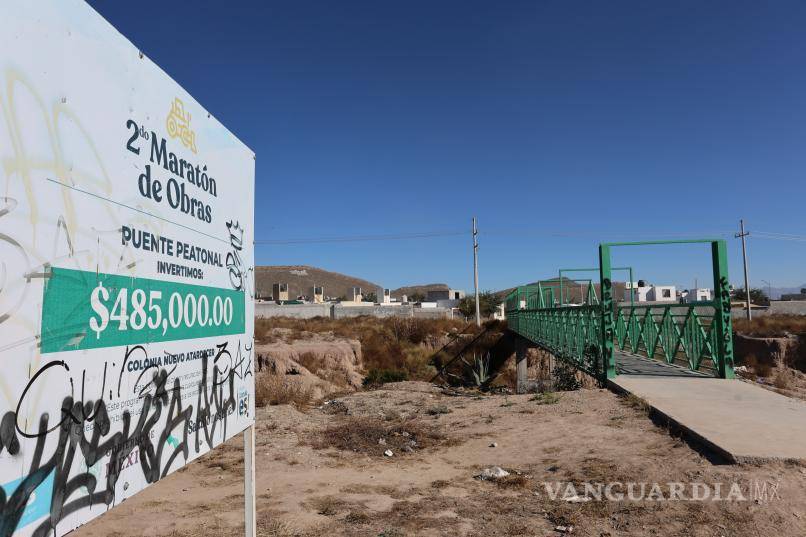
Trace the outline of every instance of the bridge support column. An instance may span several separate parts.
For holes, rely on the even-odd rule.
[[[517,376],[516,389],[516,393],[520,394],[527,393],[528,389],[528,361],[527,359],[529,346],[524,338],[519,338],[516,344],[516,352],[515,352]]]

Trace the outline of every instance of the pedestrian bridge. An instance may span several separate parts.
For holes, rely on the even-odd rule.
[[[647,403],[652,415],[682,432],[686,437],[727,461],[740,463],[774,460],[806,460],[806,402],[787,397],[734,378],[734,362],[726,247],[723,240],[700,240],[696,241],[659,241],[628,243],[607,243],[599,245],[599,266],[594,268],[560,269],[558,278],[516,288],[507,296],[505,306],[508,329],[522,337],[521,341],[548,351],[557,358],[593,376],[614,391],[636,395]],[[635,303],[632,289],[622,301],[614,298],[613,271],[628,271],[629,282],[633,281],[631,267],[611,267],[611,249],[618,247],[691,242],[710,243],[715,295],[711,301],[688,304],[666,303]],[[592,279],[572,279],[563,275],[571,272],[598,272],[599,294]],[[518,372],[526,373],[525,351],[520,350]],[[574,304],[569,298],[569,285],[580,290]]]
[[[560,269],[558,278],[516,288],[506,297],[505,310],[509,329],[579,369],[603,381],[625,374],[637,374],[651,376],[710,376],[728,379],[733,378],[733,349],[727,267],[726,243],[722,240],[697,240],[693,241],[657,241],[626,243],[606,243],[599,246],[600,266],[595,268]],[[670,303],[635,303],[634,290],[628,289],[629,298],[621,301],[614,298],[612,272],[629,271],[629,282],[633,281],[631,267],[612,267],[610,262],[611,250],[616,247],[679,243],[704,243],[711,243],[715,296],[713,300],[688,304]],[[600,297],[592,279],[572,279],[563,275],[571,272],[598,272]],[[584,289],[576,303],[569,303],[569,289],[578,285]]]

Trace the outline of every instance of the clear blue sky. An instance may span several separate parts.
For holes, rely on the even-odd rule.
[[[493,1],[236,1],[196,2],[92,0],[91,4],[257,153],[256,237],[260,240],[355,236],[469,229],[472,214],[479,217],[481,287],[497,289],[551,275],[560,267],[596,265],[598,241],[700,235],[729,237],[731,281],[741,282],[741,251],[732,234],[742,216],[750,229],[806,235],[806,2],[653,2]],[[257,264],[309,264],[362,277],[386,286],[442,281],[459,288],[472,288],[470,236],[341,243],[257,245]],[[710,281],[710,265],[704,248],[674,248],[619,251],[615,263],[634,265],[642,279],[687,286]],[[751,284],[761,286],[764,278],[777,286],[806,284],[806,242],[750,238]]]

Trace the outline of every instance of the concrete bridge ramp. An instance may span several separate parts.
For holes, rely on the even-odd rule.
[[[621,374],[608,381],[612,389],[635,395],[648,403],[653,410],[709,449],[736,463],[766,462],[775,460],[790,461],[806,461],[806,402],[790,398],[736,379],[731,380],[688,375],[669,376]]]

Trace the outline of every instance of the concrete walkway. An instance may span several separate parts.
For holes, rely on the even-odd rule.
[[[696,440],[731,461],[739,463],[778,460],[806,460],[806,402],[784,396],[739,380],[726,380],[695,375],[681,374],[674,370],[670,376],[659,375],[657,368],[651,368],[649,374],[621,374],[608,382],[614,390],[633,394],[647,402],[657,413],[666,418]]]

